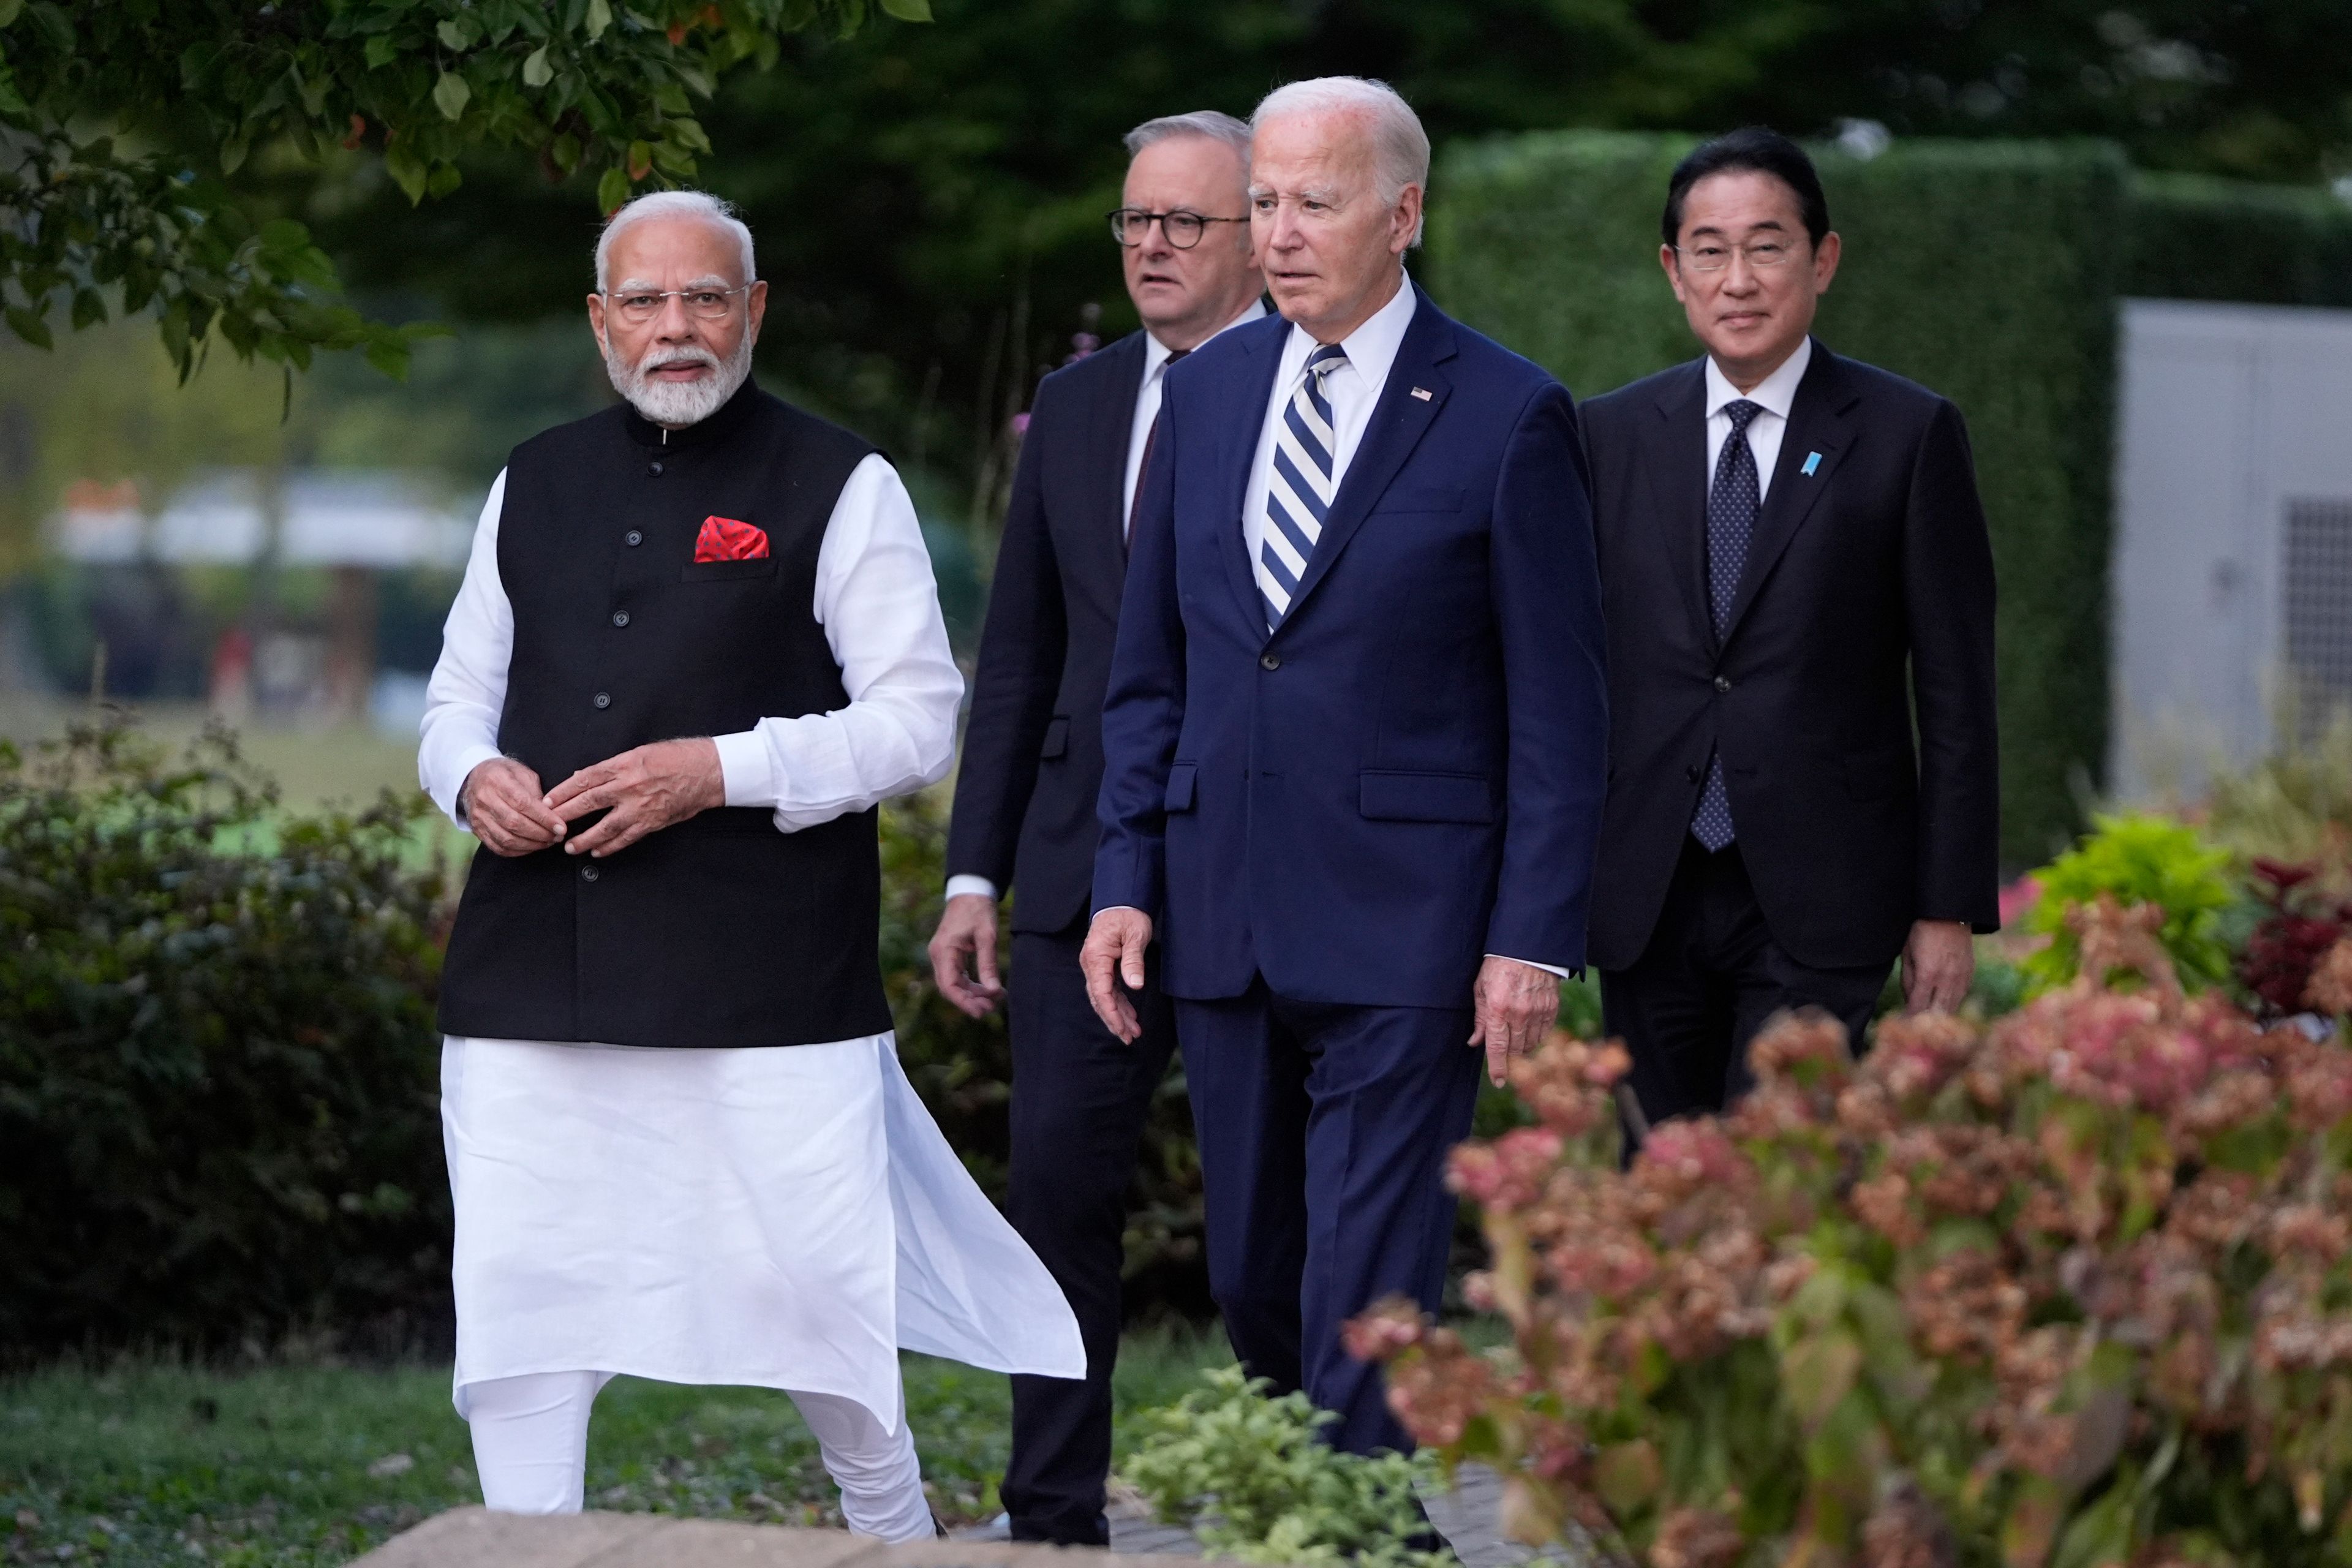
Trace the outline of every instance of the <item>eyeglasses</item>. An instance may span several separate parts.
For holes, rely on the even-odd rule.
[[[1179,249],[1191,249],[1199,243],[1208,225],[1214,223],[1248,223],[1247,216],[1234,218],[1207,216],[1183,210],[1158,213],[1131,208],[1119,208],[1107,215],[1116,241],[1126,247],[1144,244],[1152,223],[1158,221],[1170,246]]]
[[[681,301],[689,316],[709,321],[721,320],[730,312],[732,296],[748,293],[751,284],[733,289],[722,289],[707,288],[658,292],[642,291],[606,294],[623,320],[634,325],[649,322],[665,309],[667,302],[674,297]]]
[[[1751,269],[1770,269],[1783,265],[1795,255],[1795,247],[1784,241],[1759,241],[1737,247],[1719,244],[1705,244],[1689,247],[1675,247],[1683,266],[1698,272],[1720,271],[1728,267],[1735,250],[1745,257]]]

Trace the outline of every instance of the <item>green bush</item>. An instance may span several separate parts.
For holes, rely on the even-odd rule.
[[[0,745],[0,1215],[9,1249],[0,1284],[0,1343],[16,1353],[143,1342],[205,1348],[328,1324],[407,1338],[446,1317],[449,1218],[436,1100],[438,1043],[433,1025],[445,881],[438,868],[412,869],[411,835],[425,802],[289,819],[225,733],[208,735],[179,760],[112,724],[79,730],[27,755]]]
[[[2152,905],[2164,911],[2157,935],[2183,985],[2196,991],[2227,981],[2231,972],[2231,950],[2221,929],[2222,913],[2238,900],[2228,869],[2232,857],[2205,842],[2192,826],[2165,816],[2129,814],[2097,817],[2094,832],[2035,875],[2039,894],[2024,922],[2027,932],[2051,940],[2022,961],[2030,993],[2037,994],[2071,982],[2080,970],[2081,943],[2067,917],[2070,910],[2095,905],[2104,894],[2120,906]]]
[[[1426,1525],[1414,1499],[1414,1482],[1434,1479],[1433,1464],[1391,1453],[1370,1458],[1334,1451],[1316,1433],[1337,1416],[1316,1408],[1303,1393],[1269,1399],[1264,1380],[1249,1380],[1238,1366],[1203,1372],[1206,1387],[1185,1395],[1177,1405],[1138,1416],[1144,1438],[1119,1475],[1150,1501],[1162,1520],[1189,1526],[1211,1557],[1252,1563],[1297,1565],[1300,1568],[1446,1568],[1452,1554],[1416,1549],[1411,1542]]]
[[[2002,846],[2010,865],[2033,865],[2062,847],[2078,825],[2081,784],[2097,774],[2108,746],[2106,566],[2110,531],[2115,313],[2126,227],[2126,168],[2105,144],[1909,141],[1867,163],[1830,150],[1817,153],[1846,259],[1821,313],[1820,336],[1833,349],[1906,375],[1952,398],[1968,419],[1999,573],[1998,668],[2001,709]],[[1559,132],[1467,144],[1448,156],[1434,183],[1429,271],[1439,300],[1468,323],[1549,367],[1581,398],[1696,356],[1697,349],[1659,270],[1657,224],[1668,172],[1693,137]]]
[[[2141,173],[2132,179],[2126,293],[2141,297],[2288,305],[2352,307],[2352,206],[2318,189],[2268,186],[2189,174]]]

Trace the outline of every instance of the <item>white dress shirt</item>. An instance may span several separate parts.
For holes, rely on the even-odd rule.
[[[1347,362],[1324,374],[1323,390],[1333,409],[1335,441],[1332,473],[1335,494],[1342,483],[1383,389],[1416,308],[1416,294],[1409,277],[1401,275],[1395,294],[1339,343]],[[1294,324],[1284,342],[1245,497],[1242,523],[1247,557],[1255,571],[1264,538],[1275,450],[1284,412],[1305,379],[1307,358],[1319,344],[1306,330]]]
[[[1122,495],[1121,525],[1123,530],[1131,524],[1137,490],[1140,481],[1150,435],[1162,402],[1162,380],[1171,352],[1147,330],[1145,365],[1132,420],[1127,451]],[[1262,300],[1253,300],[1246,309],[1211,337],[1263,317],[1266,312]]]
[[[1171,360],[1171,350],[1146,330],[1146,359],[1127,447],[1120,525],[1123,531],[1132,524],[1136,494],[1141,477],[1150,433],[1162,403],[1164,373]],[[943,897],[981,896],[994,900],[1000,893],[991,879],[966,873],[948,878]],[[1247,309],[1211,337],[1263,317],[1266,313],[1262,300],[1253,300]]]
[[[1812,345],[1809,335],[1784,363],[1749,391],[1742,394],[1726,377],[1711,355],[1705,363],[1706,458],[1706,485],[1711,492],[1723,446],[1732,427],[1727,405],[1743,399],[1759,405],[1762,411],[1750,418],[1746,434],[1759,472],[1759,505],[1769,492],[1794,396],[1811,358]]]
[[[841,669],[849,705],[828,713],[761,720],[751,730],[716,737],[728,806],[769,807],[781,832],[812,826],[936,782],[950,768],[962,685],[940,615],[933,574],[911,500],[895,469],[877,453],[856,466],[836,502],[819,551],[812,610]],[[513,642],[512,607],[499,576],[498,536],[506,478],[502,470],[485,502],[464,580],[445,625],[443,649],[429,682],[419,752],[419,781],[436,804],[463,826],[457,794],[475,766],[500,754],[497,741]]]

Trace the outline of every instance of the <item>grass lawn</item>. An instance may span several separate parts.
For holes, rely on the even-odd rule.
[[[447,1369],[289,1366],[238,1372],[148,1365],[102,1371],[51,1370],[0,1383],[0,1562],[152,1565],[205,1563],[312,1568],[346,1562],[430,1513],[478,1500],[467,1431],[450,1405]],[[602,1393],[592,1425],[587,1484],[590,1507],[837,1526],[834,1490],[788,1398],[767,1390],[677,1386],[620,1378]],[[992,1516],[1009,1439],[1009,1390],[1004,1377],[912,1354],[905,1358],[909,1415],[936,1508],[952,1525]],[[1132,1413],[1179,1398],[1201,1369],[1230,1361],[1221,1334],[1134,1335],[1125,1343],[1115,1384],[1122,1454]]]

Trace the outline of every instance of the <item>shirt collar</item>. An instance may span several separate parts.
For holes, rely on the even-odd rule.
[[[1171,350],[1146,328],[1146,362],[1142,384],[1147,384],[1165,367],[1171,357]],[[1211,335],[1211,340],[1236,327],[1259,319],[1266,312],[1262,299],[1253,299],[1244,310]]]
[[[1744,394],[1732,385],[1710,355],[1706,359],[1706,417],[1713,418],[1729,404],[1745,398],[1786,421],[1790,416],[1796,393],[1812,357],[1812,342],[1809,334],[1787,360],[1755,387]]]
[[[1370,389],[1383,387],[1417,308],[1417,292],[1409,274],[1401,273],[1396,293],[1340,343],[1349,363]],[[1286,340],[1283,370],[1284,384],[1297,381],[1316,342],[1303,328],[1294,325]]]

